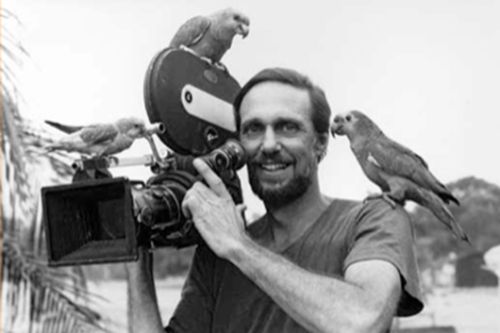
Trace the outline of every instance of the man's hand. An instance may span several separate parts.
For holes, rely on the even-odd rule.
[[[208,245],[219,257],[228,258],[234,250],[249,239],[245,231],[245,225],[242,216],[245,206],[241,205],[236,206],[223,182],[208,166],[205,162],[200,159],[195,159],[193,163],[198,172],[206,181],[207,185],[200,182],[195,183],[185,196],[182,205],[184,215],[192,219],[198,231]]]

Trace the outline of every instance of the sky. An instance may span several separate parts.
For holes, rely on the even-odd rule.
[[[368,114],[388,136],[417,152],[428,162],[431,171],[445,184],[471,175],[500,186],[500,159],[497,145],[500,141],[500,100],[497,95],[500,81],[500,0],[386,0],[288,1],[116,0],[4,0],[2,5],[17,15],[22,24],[17,34],[30,55],[20,77],[25,104],[22,111],[28,117],[40,120],[48,119],[78,125],[109,121],[131,115],[148,120],[143,98],[143,82],[146,70],[155,53],[165,48],[180,25],[194,15],[205,15],[230,6],[247,14],[251,19],[250,34],[246,39],[235,38],[233,45],[222,61],[241,85],[263,68],[276,66],[293,68],[304,73],[325,90],[334,114],[356,109]],[[329,196],[360,200],[379,189],[365,177],[351,152],[347,138],[339,137],[330,140],[327,156],[319,166],[321,190]],[[124,175],[145,180],[152,174],[144,167],[113,169],[115,175]],[[261,212],[264,208],[244,184],[245,199],[251,212]],[[141,156],[150,152],[147,142],[136,142],[125,156]],[[246,185],[245,170],[238,173]]]

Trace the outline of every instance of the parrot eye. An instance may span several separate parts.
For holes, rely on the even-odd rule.
[[[345,119],[348,121],[351,121],[352,119],[351,115],[347,115]]]
[[[238,21],[240,19],[239,15],[235,14],[234,16],[234,20]]]

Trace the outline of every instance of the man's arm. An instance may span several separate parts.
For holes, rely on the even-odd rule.
[[[396,268],[390,263],[380,260],[361,261],[350,265],[346,270],[345,279],[322,276],[305,270],[257,244],[246,234],[239,207],[235,207],[221,180],[202,161],[196,160],[195,166],[211,187],[198,183],[188,192],[183,203],[184,211],[192,216],[197,229],[210,247],[217,255],[232,262],[289,314],[293,319],[312,332],[382,332],[389,327],[396,308],[401,291],[400,277]]]
[[[138,262],[127,263],[126,267],[128,283],[128,316],[130,333],[145,332],[180,332],[195,333],[208,332],[211,326],[214,303],[214,285],[217,274],[224,271],[215,272],[217,258],[204,244],[198,244],[191,265],[182,290],[181,299],[169,321],[168,326],[163,329],[157,301],[152,273],[152,256],[147,249],[140,248],[139,258]]]
[[[346,272],[345,280],[315,274],[301,268],[282,257],[250,241],[236,250],[229,259],[238,267],[277,303],[280,307],[305,328],[312,332],[383,332],[389,327],[396,308],[401,291],[399,273],[393,265],[383,260],[373,260],[356,263],[349,266]]]
[[[137,262],[125,263],[128,283],[128,329],[129,333],[149,332],[153,333],[158,332],[164,333],[158,306],[152,272],[152,255],[147,248],[139,247],[139,258]]]

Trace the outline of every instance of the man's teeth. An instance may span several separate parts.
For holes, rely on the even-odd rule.
[[[288,166],[285,164],[264,164],[260,166],[267,171],[273,171],[283,169],[284,169]]]

